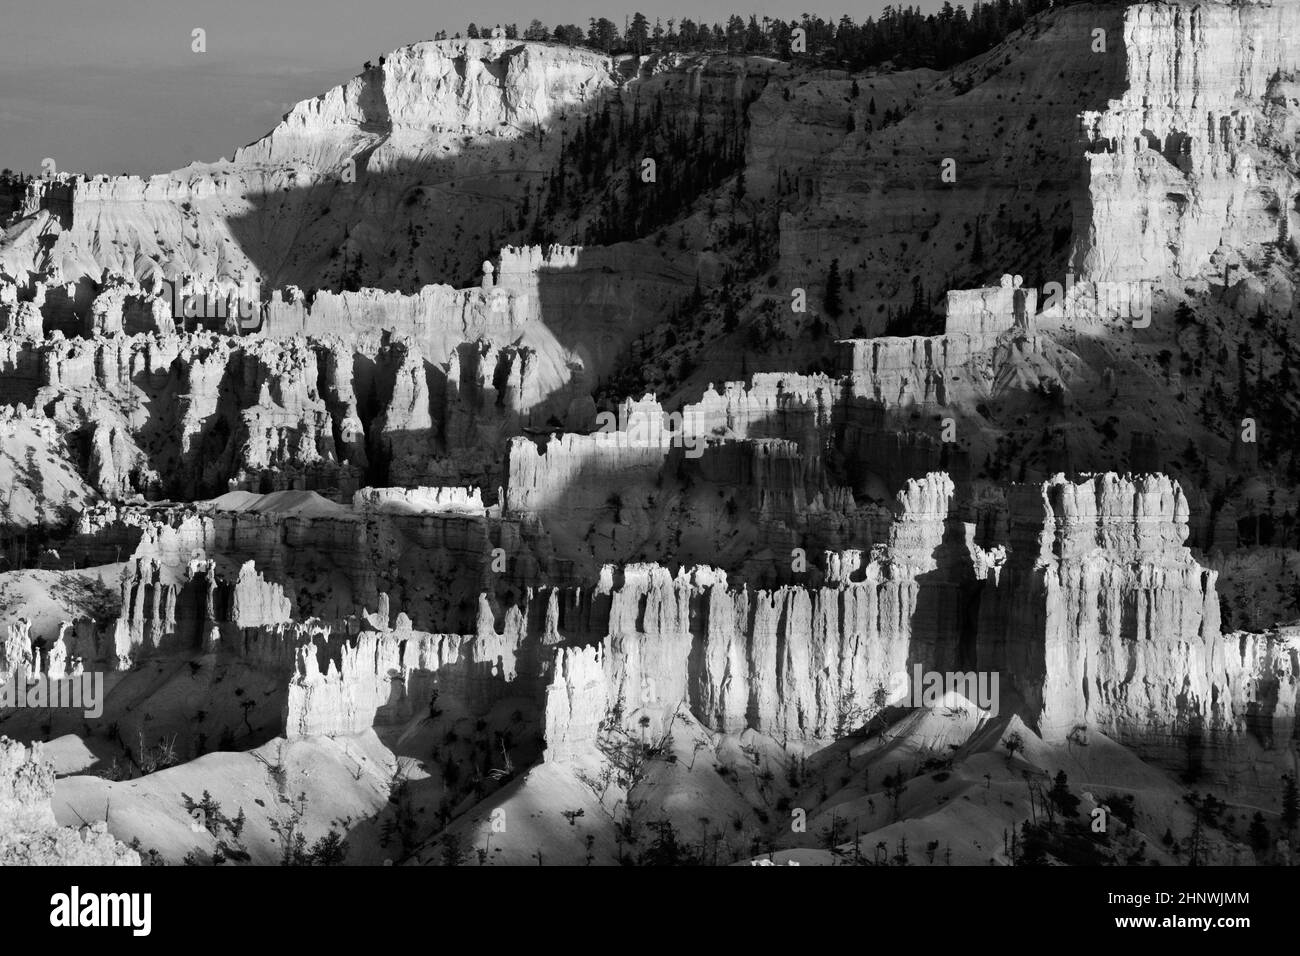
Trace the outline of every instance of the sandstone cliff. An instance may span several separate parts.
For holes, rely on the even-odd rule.
[[[1285,239],[1300,221],[1293,206],[1298,181],[1288,155],[1293,145],[1269,136],[1269,105],[1300,66],[1300,49],[1289,39],[1300,27],[1300,10],[1293,4],[1175,3],[1130,5],[1123,13],[1122,30],[1111,31],[1112,42],[1122,41],[1123,91],[1103,108],[1083,112],[1081,119],[1087,166],[1074,199],[1074,242],[1070,262],[1074,273],[1095,280],[1158,280],[1195,275],[1221,247],[1248,254],[1252,246]]]

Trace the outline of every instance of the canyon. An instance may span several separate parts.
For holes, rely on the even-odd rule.
[[[73,862],[280,862],[286,820],[315,841],[341,837],[345,863],[612,863],[644,861],[661,824],[693,839],[698,862],[846,863],[882,841],[942,846],[955,864],[1017,863],[997,838],[1032,817],[1035,782],[1067,771],[1086,812],[1134,794],[1136,807],[1096,852],[1107,862],[1185,863],[1195,793],[1213,793],[1241,813],[1196,844],[1201,863],[1291,862],[1282,793],[1296,774],[1300,686],[1300,412],[1288,370],[1300,249],[1293,240],[1300,191],[1297,4],[1180,2],[1056,6],[960,66],[851,72],[761,56],[602,53],[558,44],[499,39],[416,42],[287,114],[274,131],[225,160],[148,178],[65,174],[0,188],[0,628],[0,677],[104,673],[104,715],[18,708],[0,716],[0,802],[16,807],[0,831],[0,856]],[[998,677],[996,707],[951,692],[933,707],[901,702],[889,689],[915,670]],[[208,792],[248,828],[190,827],[186,800]],[[1246,807],[1264,814],[1265,846],[1248,838]],[[660,183],[636,175],[644,156],[658,159]]]

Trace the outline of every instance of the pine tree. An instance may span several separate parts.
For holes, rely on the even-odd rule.
[[[1271,840],[1262,812],[1255,812],[1248,833],[1252,847],[1257,851],[1263,851],[1269,847]]]
[[[738,312],[734,302],[729,296],[725,306],[723,328],[724,332],[729,332],[734,331],[738,324]]]
[[[839,274],[838,259],[834,259],[831,263],[827,277],[823,302],[824,310],[827,314],[833,317],[838,317],[842,311],[842,306],[840,296],[841,279]]]
[[[1077,809],[1080,803],[1080,799],[1072,794],[1069,789],[1067,776],[1064,771],[1058,771],[1051,789],[1048,794],[1050,801],[1060,812],[1063,817],[1070,817],[1078,815]]]
[[[632,52],[638,55],[644,54],[648,50],[650,29],[648,19],[641,13],[636,11],[627,30],[625,40]]]

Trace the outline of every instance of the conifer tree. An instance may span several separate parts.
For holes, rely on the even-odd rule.
[[[833,317],[838,317],[842,311],[842,307],[840,295],[841,287],[841,281],[839,272],[838,259],[834,259],[831,263],[827,277],[823,302],[824,312]]]

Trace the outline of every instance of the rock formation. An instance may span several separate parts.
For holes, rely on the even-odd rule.
[[[139,866],[139,854],[112,837],[104,820],[78,829],[58,826],[50,803],[54,790],[54,769],[45,761],[39,744],[29,747],[3,736],[0,740],[0,866]]]
[[[1103,109],[1086,111],[1080,116],[1086,152],[1086,171],[1074,202],[1075,236],[1070,267],[1078,276],[1096,281],[1194,275],[1221,246],[1242,252],[1252,245],[1276,241],[1297,223],[1288,198],[1296,194],[1296,177],[1276,141],[1270,142],[1269,106],[1283,83],[1300,67],[1300,50],[1288,39],[1300,26],[1300,12],[1294,4],[1136,4],[1124,10],[1121,36],[1125,89]]]
[[[1099,736],[1145,774],[1195,782],[1272,809],[1282,773],[1295,773],[1300,552],[1300,411],[1291,394],[1290,320],[1296,300],[1296,4],[1178,2],[1055,6],[959,67],[850,73],[752,55],[605,55],[556,43],[461,39],[414,43],[290,113],[232,159],[148,178],[64,175],[0,186],[0,513],[0,674],[107,672],[112,692],[94,755],[67,775],[156,770],[146,735],[168,734],[180,762],[263,746],[384,749],[414,775],[391,782],[394,815],[418,792],[420,844],[550,786],[607,828],[628,827],[642,805],[680,822],[687,789],[717,817],[763,819],[781,797],[849,814],[873,833],[882,777],[927,793],[1004,743],[1007,781]],[[135,862],[100,830],[83,840],[51,829],[51,771],[18,744],[0,743],[1,856]],[[997,678],[998,696],[921,702],[897,691],[919,671]],[[28,740],[86,733],[68,717],[16,714],[5,729]],[[399,823],[376,817],[354,831],[399,832]],[[662,180],[629,172],[656,157]]]

